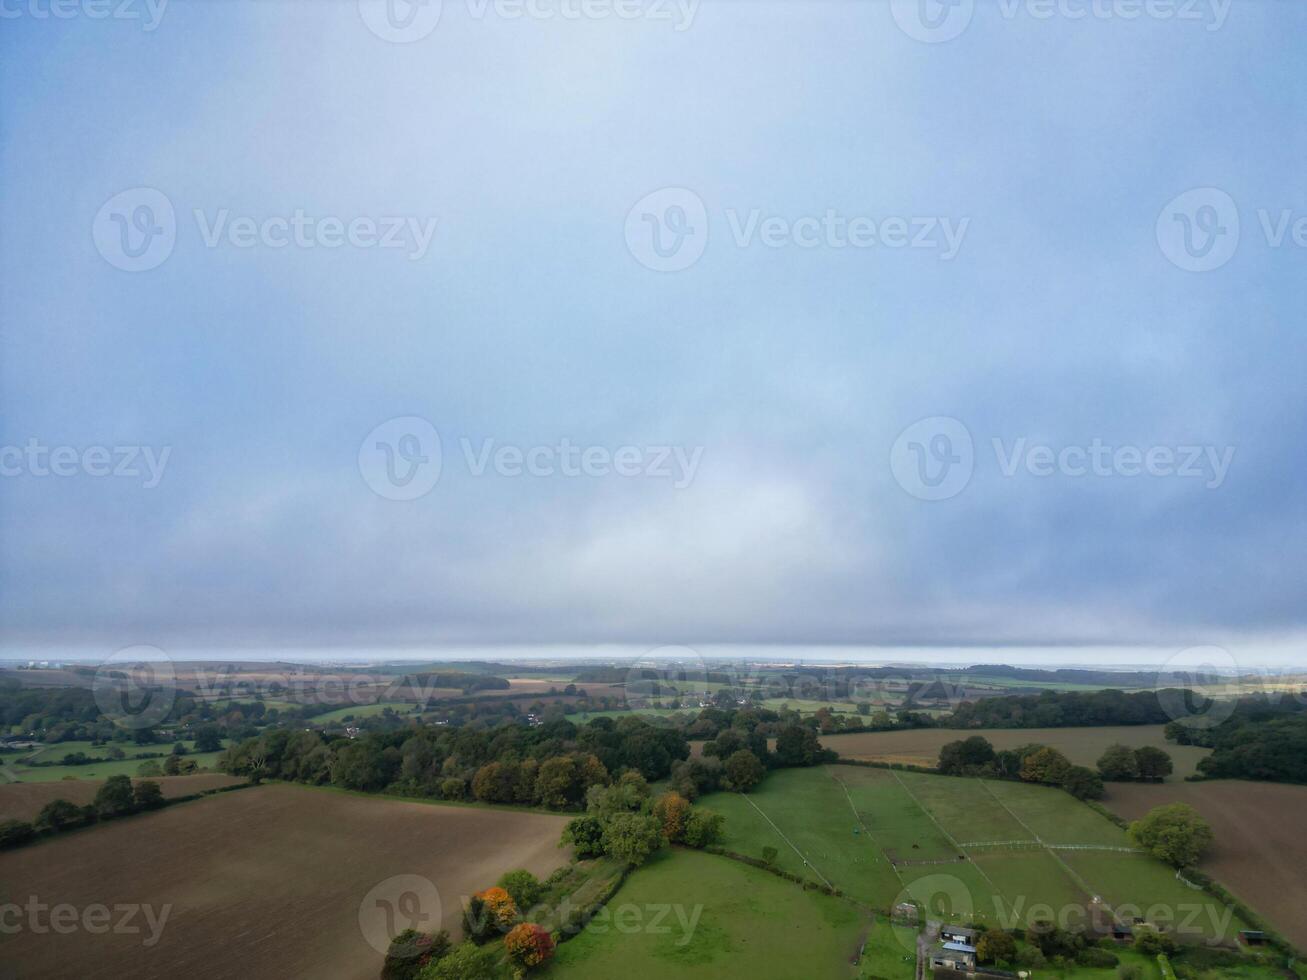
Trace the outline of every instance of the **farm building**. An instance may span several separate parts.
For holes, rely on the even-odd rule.
[[[932,948],[930,960],[933,969],[948,970],[967,973],[974,973],[976,968],[976,952],[974,947],[966,943],[946,941],[937,944]]]
[[[946,943],[959,943],[974,948],[976,939],[976,931],[970,928],[945,924],[941,928],[940,933],[942,941]]]

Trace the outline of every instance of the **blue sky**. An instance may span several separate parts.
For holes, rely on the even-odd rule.
[[[914,39],[887,2],[635,4],[633,17],[563,18],[567,0],[539,0],[534,14],[447,0],[426,36],[396,44],[377,35],[378,10],[350,2],[180,2],[136,18],[44,17],[48,0],[7,0],[0,26],[0,446],[0,604],[4,647],[276,647],[597,643],[1186,646],[1209,642],[1301,663],[1307,572],[1303,273],[1307,258],[1304,107],[1307,6],[1245,0],[1131,17],[1132,3],[976,3],[956,38]],[[439,433],[440,478],[418,499],[398,500],[384,485],[380,440],[402,464],[432,452],[377,426],[414,417]],[[164,219],[158,206],[138,215],[142,187],[164,196],[176,221],[157,266],[128,272],[113,236]],[[939,500],[911,482],[958,448],[956,421],[973,445],[964,487]],[[661,272],[641,233],[681,228],[666,202],[690,203],[688,266]],[[1156,451],[1154,472],[1134,475],[1128,454],[1097,474],[1063,452],[1098,445]],[[323,218],[393,227],[398,247],[330,242]],[[1219,267],[1174,251],[1185,221],[1223,233]],[[139,475],[95,476],[83,452],[136,446]],[[46,476],[21,448],[74,448],[74,473]],[[607,472],[563,473],[561,440],[608,461]],[[505,445],[536,456],[536,476],[487,459]],[[297,212],[315,225],[305,244],[276,245]],[[855,247],[827,228],[858,220],[876,241]],[[617,450],[630,446],[632,476],[614,473]],[[169,451],[155,486],[142,461]],[[266,229],[239,246],[238,219]]]

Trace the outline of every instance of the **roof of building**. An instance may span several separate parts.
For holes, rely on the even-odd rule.
[[[974,947],[967,944],[955,942],[942,942],[939,947],[954,952],[961,952],[974,954],[976,951]]]

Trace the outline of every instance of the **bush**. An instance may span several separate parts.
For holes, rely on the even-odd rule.
[[[684,842],[689,847],[702,848],[712,845],[720,839],[724,818],[721,814],[702,808],[695,808],[687,819]]]
[[[383,962],[381,980],[416,980],[427,965],[445,956],[450,951],[451,943],[448,932],[442,931],[434,936],[406,928],[392,939]]]
[[[464,942],[453,948],[446,956],[429,964],[419,974],[420,980],[499,980],[498,949],[492,946],[479,947],[470,942]]]
[[[81,824],[84,819],[82,808],[64,799],[60,798],[47,803],[40,811],[35,822],[36,828],[43,831],[57,831]]]
[[[14,819],[0,820],[0,849],[14,847],[24,844],[35,838],[36,830],[31,823]]]
[[[1047,962],[1046,958],[1040,949],[1034,946],[1027,946],[1019,951],[1017,955],[1017,963],[1022,966],[1033,968],[1043,968]]]
[[[538,879],[530,871],[519,869],[504,874],[497,883],[499,887],[507,891],[517,908],[523,910],[527,909],[535,905],[543,891],[543,887]]]
[[[776,847],[768,845],[762,849],[762,857],[765,863],[769,865],[773,865],[778,857],[778,851]]]
[[[554,955],[555,945],[549,933],[540,925],[533,923],[521,923],[512,929],[505,938],[505,948],[510,961],[519,973],[523,973],[541,964]]]
[[[1137,964],[1120,964],[1117,968],[1117,974],[1118,980],[1140,980],[1142,972],[1140,968]]]
[[[600,820],[591,814],[573,818],[565,827],[560,840],[560,846],[571,845],[575,848],[576,856],[580,858],[598,857],[604,853],[603,836],[603,826]]]
[[[457,778],[447,778],[440,783],[440,792],[441,798],[448,800],[458,801],[463,799],[465,794],[465,784],[464,780]]]
[[[158,783],[150,781],[143,781],[134,787],[133,794],[134,808],[139,809],[156,809],[165,805],[165,800]]]
[[[1075,962],[1079,965],[1092,968],[1103,969],[1110,969],[1119,965],[1120,961],[1116,955],[1108,950],[1097,947],[1087,947],[1078,952],[1075,957]]]

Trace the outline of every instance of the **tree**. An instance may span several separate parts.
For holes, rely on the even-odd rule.
[[[966,739],[947,743],[940,751],[938,766],[939,771],[948,774],[961,775],[992,762],[995,757],[995,751],[991,743],[982,736],[973,736]]]
[[[1023,758],[1020,775],[1022,781],[1054,785],[1060,785],[1066,777],[1071,767],[1070,761],[1059,751],[1051,747],[1043,746]]]
[[[662,795],[654,804],[653,814],[658,821],[666,838],[674,843],[683,841],[688,817],[691,810],[690,803],[677,792],[669,792]]]
[[[136,772],[137,776],[151,777],[155,777],[163,775],[163,770],[157,760],[151,759],[145,761],[138,766]]]
[[[440,794],[442,799],[451,800],[462,800],[465,794],[466,785],[463,779],[451,777],[443,780],[440,785]]]
[[[613,816],[604,822],[602,840],[604,853],[637,867],[664,844],[664,839],[657,820],[651,815],[624,813]]]
[[[195,737],[195,751],[200,752],[207,752],[218,751],[222,749],[221,729],[214,725],[205,725],[196,730]]]
[[[15,819],[0,820],[0,849],[19,846],[35,838],[36,830],[31,823]]]
[[[517,908],[523,910],[531,908],[538,900],[543,890],[541,883],[532,873],[524,869],[519,869],[505,873],[498,881],[498,886],[508,892]]]
[[[139,810],[160,808],[164,805],[165,800],[158,783],[151,781],[142,781],[133,788],[133,799],[135,808]]]
[[[1138,778],[1139,772],[1135,751],[1128,746],[1119,743],[1109,746],[1098,761],[1097,766],[1103,779],[1109,781],[1131,781]]]
[[[443,930],[434,936],[422,933],[410,928],[401,931],[390,942],[383,964],[381,975],[382,980],[417,980],[427,965],[441,959],[450,951],[451,943],[448,932]]]
[[[464,926],[465,934],[474,940],[483,940],[497,933],[507,932],[513,925],[517,917],[517,909],[509,893],[503,888],[495,886],[476,893],[469,899],[464,915]]]
[[[1133,841],[1160,859],[1178,868],[1195,865],[1212,845],[1214,837],[1210,826],[1193,807],[1181,802],[1155,808],[1141,819],[1130,824],[1128,834]]]
[[[768,845],[762,848],[762,858],[765,863],[769,865],[774,865],[779,853],[776,847]]]
[[[549,959],[554,953],[554,943],[548,931],[536,923],[521,923],[513,928],[505,937],[505,948],[510,962],[519,976]]]
[[[74,804],[61,798],[49,802],[43,806],[36,819],[35,825],[40,831],[56,831],[82,823],[84,818],[82,809]]]
[[[578,858],[595,857],[604,854],[603,835],[603,825],[598,817],[589,814],[573,818],[565,827],[560,840],[560,846],[570,845],[574,847]]]
[[[687,819],[683,843],[690,847],[701,848],[714,844],[720,838],[724,821],[723,815],[701,807],[695,807]]]
[[[171,754],[175,756],[183,756],[189,753],[183,741],[176,741],[171,750]]]
[[[797,725],[790,725],[783,730],[778,737],[775,753],[776,764],[783,767],[811,766],[820,760],[822,751],[817,735],[812,729]]]
[[[747,749],[741,749],[726,759],[724,766],[727,788],[743,793],[747,792],[759,783],[765,774],[765,770],[758,758]]]
[[[981,934],[976,947],[977,957],[980,962],[990,964],[1002,962],[1011,962],[1015,959],[1017,948],[1014,937],[1009,933],[1005,931],[994,929]]]
[[[1104,794],[1103,781],[1099,774],[1086,767],[1080,766],[1071,766],[1060,784],[1062,788],[1076,798],[1081,800],[1094,799],[1101,799]]]
[[[1150,746],[1144,746],[1135,751],[1139,779],[1149,781],[1161,781],[1173,772],[1173,764],[1170,755],[1163,750]]]
[[[108,778],[95,795],[93,805],[101,818],[111,818],[132,812],[134,808],[134,794],[130,778],[125,775],[116,775]]]

